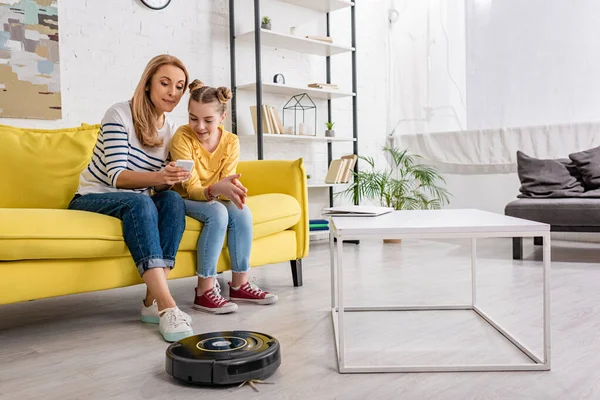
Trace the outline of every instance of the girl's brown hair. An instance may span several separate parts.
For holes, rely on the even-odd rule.
[[[163,140],[158,137],[157,132],[155,107],[151,101],[149,89],[152,78],[161,67],[165,65],[172,65],[181,69],[185,75],[184,92],[189,80],[189,76],[187,70],[182,62],[174,56],[164,54],[155,57],[148,63],[136,88],[131,104],[133,123],[136,134],[143,147],[157,147],[163,145]]]
[[[220,114],[225,113],[228,101],[233,97],[232,93],[230,89],[222,86],[217,88],[207,86],[201,81],[196,79],[189,85],[190,95],[190,102],[193,101],[199,102],[203,104],[207,104],[215,102],[219,103],[217,110]]]

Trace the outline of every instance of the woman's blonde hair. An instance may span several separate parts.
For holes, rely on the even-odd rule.
[[[182,62],[174,56],[164,54],[155,57],[149,61],[135,90],[131,104],[133,123],[136,134],[143,147],[157,147],[163,145],[163,140],[158,137],[157,131],[155,107],[150,98],[150,89],[151,79],[162,66],[167,65],[172,65],[181,69],[185,75],[184,92],[189,80],[189,76],[186,68]]]
[[[209,104],[215,102],[219,103],[217,110],[220,114],[225,113],[228,101],[233,97],[232,93],[230,89],[222,86],[217,88],[204,85],[202,81],[196,79],[189,85],[190,95],[190,102],[193,101],[199,102],[203,104]]]

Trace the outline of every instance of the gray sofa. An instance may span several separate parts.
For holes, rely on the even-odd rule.
[[[558,232],[600,232],[600,198],[572,198],[528,199],[522,198],[509,203],[505,208],[505,215],[540,222],[546,223],[551,225],[551,231]],[[513,259],[517,260],[523,258],[523,237],[513,238]],[[535,245],[543,245],[542,237],[537,237],[533,239]]]
[[[505,215],[550,224],[552,232],[600,232],[600,146],[586,151],[570,154],[568,159],[542,160],[529,157],[521,152],[517,152],[518,175],[521,182],[519,198],[505,206]],[[523,238],[517,236],[513,241],[513,259],[523,259]],[[542,237],[538,237],[534,239],[534,245],[543,245]]]

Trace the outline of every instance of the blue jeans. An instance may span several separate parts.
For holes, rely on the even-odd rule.
[[[124,239],[141,276],[150,268],[173,268],[177,251],[185,228],[185,206],[183,200],[179,194],[173,191],[165,191],[158,193],[151,197],[144,194],[126,192],[96,193],[75,197],[69,205],[69,209],[93,212],[118,218],[122,221]]]
[[[221,253],[225,237],[228,230],[228,238],[227,245],[230,255],[232,272],[247,272],[250,268],[250,254],[252,242],[252,214],[246,205],[241,211],[230,201],[201,201],[185,200],[186,214],[204,224],[197,245],[197,275],[203,278],[215,277],[218,259]]]

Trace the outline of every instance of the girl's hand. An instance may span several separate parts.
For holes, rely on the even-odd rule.
[[[215,196],[221,195],[226,197],[232,201],[239,209],[243,209],[243,206],[245,202],[247,190],[238,180],[241,174],[235,174],[227,177],[212,185],[211,186],[211,194]]]
[[[176,167],[176,162],[172,160],[165,168],[159,172],[164,183],[171,186],[177,183],[182,182],[188,179],[191,174],[180,167]]]

